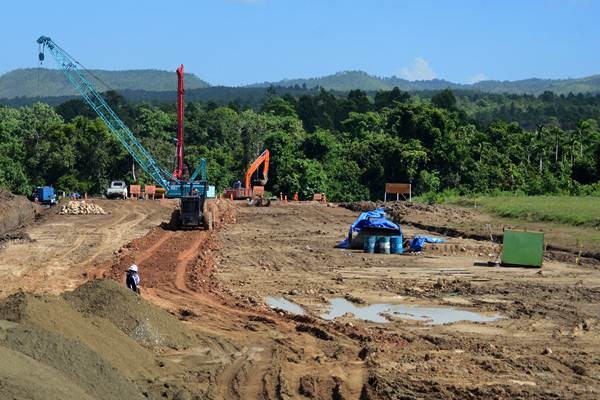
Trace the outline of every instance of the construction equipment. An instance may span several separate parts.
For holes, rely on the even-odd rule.
[[[208,219],[212,219],[211,215],[204,217],[205,205],[208,189],[206,177],[206,162],[203,158],[189,180],[183,180],[183,66],[179,68],[177,72],[180,77],[178,88],[178,137],[176,159],[177,164],[174,172],[170,173],[161,167],[106,102],[92,84],[85,76],[86,69],[77,61],[48,37],[42,35],[37,41],[39,48],[39,59],[41,63],[45,59],[44,51],[47,47],[67,78],[88,104],[105,123],[109,130],[126,149],[147,174],[160,186],[165,189],[167,197],[180,198],[180,213],[179,222],[181,227],[200,226],[200,221],[206,219],[205,228],[212,228],[212,223],[208,224]],[[191,203],[194,203],[193,220],[185,220],[181,219],[189,212]],[[200,175],[200,180],[196,181],[197,176]]]
[[[176,71],[178,77],[177,100],[177,131],[176,146],[175,167],[173,173],[173,179],[182,179],[184,172],[184,163],[183,165],[184,157],[184,67],[182,63]]]
[[[37,187],[32,195],[32,199],[37,201],[42,204],[51,206],[56,204],[57,200],[54,188],[50,186],[43,186],[41,187]]]
[[[270,157],[270,153],[267,148],[263,153],[252,162],[245,174],[243,185],[241,188],[239,184],[225,190],[225,198],[233,198],[234,200],[245,199],[251,199],[252,203],[258,206],[269,206],[271,200],[264,198],[264,187],[268,180],[268,176]],[[259,169],[262,164],[262,173],[259,175]]]
[[[42,36],[36,41],[39,45],[39,59],[41,63],[45,59],[44,50],[48,48],[70,83],[76,88],[86,102],[105,123],[109,130],[131,155],[135,161],[157,184],[165,189],[167,197],[178,198],[186,194],[183,190],[191,186],[195,193],[201,196],[206,196],[207,187],[206,183],[205,160],[201,159],[197,168],[189,180],[185,181],[175,177],[160,166],[146,149],[142,145],[129,129],[110,107],[86,76],[92,74],[64,50],[48,37]],[[183,155],[183,141],[181,141],[181,158]],[[200,180],[196,181],[197,176],[200,175]]]
[[[202,226],[207,230],[212,230],[213,226],[213,217],[212,212],[207,209],[206,196],[200,196],[193,192],[194,188],[190,187],[190,191],[186,194],[180,197],[180,209],[173,212],[173,219],[179,228],[197,228]]]

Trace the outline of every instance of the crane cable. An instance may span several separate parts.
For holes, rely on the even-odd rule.
[[[98,76],[91,71],[91,70],[87,68],[81,63],[72,56],[69,53],[54,42],[54,46],[58,48],[59,50],[65,54],[76,64],[81,67],[81,69],[98,81],[100,83],[105,86],[107,90],[114,91],[116,92],[116,90]]]

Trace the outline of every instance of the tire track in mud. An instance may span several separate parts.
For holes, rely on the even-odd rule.
[[[260,307],[248,307],[229,295],[226,288],[221,288],[212,275],[213,258],[212,249],[218,246],[216,233],[201,231],[172,231],[156,228],[142,238],[136,239],[126,246],[121,254],[101,269],[102,276],[123,281],[125,271],[133,260],[139,264],[142,281],[142,296],[177,314],[183,310],[189,311],[192,316],[188,322],[200,336],[203,344],[214,354],[220,354],[221,365],[211,374],[207,397],[216,399],[227,398],[235,399],[256,398],[279,399],[297,396],[301,378],[308,373],[318,377],[324,387],[319,389],[319,393],[332,393],[332,382],[341,379],[345,384],[345,398],[358,398],[366,375],[364,363],[358,358],[360,347],[356,342],[338,333],[333,333],[334,341],[323,341],[307,333],[301,333],[296,330],[297,322]],[[339,362],[331,358],[340,346],[346,348],[346,353],[353,354],[358,363]],[[173,357],[181,357],[180,353],[173,353]]]

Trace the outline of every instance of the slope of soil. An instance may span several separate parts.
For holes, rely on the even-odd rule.
[[[156,367],[152,354],[142,347],[109,321],[101,318],[93,317],[88,317],[79,313],[65,301],[60,298],[52,297],[41,297],[23,293],[16,293],[0,303],[0,319],[14,321],[32,327],[79,341],[102,356],[126,376],[131,379],[140,378],[154,374]]]
[[[78,341],[31,326],[19,326],[6,331],[5,336],[1,342],[2,346],[26,355],[45,365],[53,368],[58,371],[70,381],[82,389],[92,397],[104,399],[142,399],[143,397],[136,387],[123,376],[109,363],[98,354]]]
[[[40,210],[40,208],[23,196],[15,195],[4,189],[0,188],[0,238],[11,232],[23,227],[28,224],[34,221]]]
[[[116,329],[98,329],[108,327],[84,318],[59,299],[38,297],[23,293],[17,293],[4,300],[0,305],[0,318],[17,324],[4,330],[0,346],[21,353],[57,371],[70,382],[80,388],[93,398],[113,399],[128,398],[142,398],[140,391],[124,374],[110,363],[109,359],[118,360],[121,341],[128,345],[125,335]],[[133,357],[127,357],[131,350],[123,352],[124,358],[139,364],[143,363],[143,357],[140,361]],[[104,356],[96,350],[105,350],[108,354]]]
[[[0,398],[15,400],[93,400],[94,398],[89,395],[81,388],[72,382],[64,375],[57,370],[21,353],[0,346]]]
[[[179,321],[172,315],[168,313],[112,280],[97,280],[88,282],[71,292],[67,292],[63,296],[67,302],[73,306],[76,310],[87,315],[94,315],[105,319],[109,321],[134,340],[144,345],[157,346],[164,346],[174,348],[183,348],[189,346],[191,339],[190,335]]]

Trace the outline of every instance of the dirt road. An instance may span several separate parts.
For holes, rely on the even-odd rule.
[[[267,208],[248,207],[240,203],[234,208],[229,201],[220,203],[217,231],[172,231],[158,226],[170,211],[168,206],[138,204],[132,209],[118,201],[102,229],[93,229],[97,222],[90,223],[86,241],[97,240],[105,250],[95,252],[77,241],[77,235],[67,236],[62,246],[56,236],[47,238],[47,243],[16,243],[0,252],[0,258],[22,266],[23,275],[5,273],[7,290],[23,284],[50,292],[59,292],[81,280],[82,271],[88,271],[90,276],[111,278],[122,282],[125,269],[134,261],[141,267],[143,297],[174,313],[195,335],[191,346],[155,349],[164,375],[151,380],[149,398],[268,399],[307,398],[331,399],[564,398],[600,398],[600,323],[600,268],[546,260],[543,270],[476,266],[474,262],[488,260],[499,248],[486,241],[453,238],[418,255],[379,255],[332,248],[344,237],[357,212],[315,203],[278,205]],[[431,311],[416,306],[443,307],[434,317],[471,316],[494,320],[486,323],[464,321],[435,325],[418,316]],[[63,258],[72,261],[65,266],[52,260],[51,266],[24,268],[31,260],[39,260],[56,246],[77,249]],[[113,233],[121,218],[136,220],[139,231],[151,229],[113,254],[126,238]],[[304,310],[303,315],[273,310],[266,304],[267,296],[286,299]],[[49,232],[59,220],[51,220],[30,229],[32,237],[43,238],[35,232]],[[372,312],[366,316],[379,322],[357,319],[371,306],[385,303],[384,316]],[[331,304],[346,301],[339,318],[327,319]],[[404,225],[404,235],[409,237],[421,231]],[[80,253],[81,263],[74,262],[74,255]],[[76,217],[84,221],[96,216]]]
[[[25,229],[32,241],[20,241],[4,243],[0,253],[0,279],[3,283],[0,289],[0,296],[5,296],[20,288],[38,293],[57,293],[74,288],[85,280],[88,269],[110,258],[115,251],[135,238],[145,235],[150,229],[168,220],[175,203],[171,200],[139,202],[133,201],[112,201],[99,199],[92,201],[105,209],[107,215],[58,215],[59,206],[48,211],[44,220]]]

